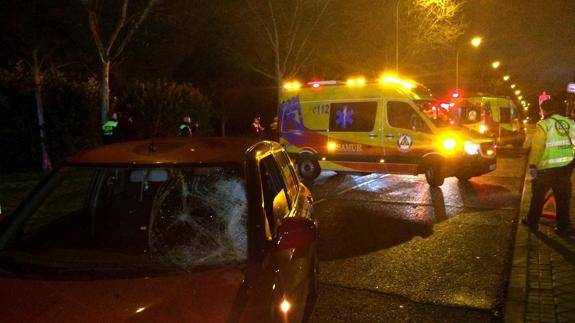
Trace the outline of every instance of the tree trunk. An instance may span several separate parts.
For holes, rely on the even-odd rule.
[[[42,155],[42,169],[45,171],[50,171],[52,167],[51,161],[47,150],[45,130],[45,123],[43,113],[42,88],[42,80],[39,63],[36,55],[34,52],[33,59],[33,70],[35,89],[35,95],[37,111],[37,115],[39,130],[41,151]]]
[[[109,101],[110,103],[109,96],[109,76],[110,60],[102,60],[102,64],[101,77],[102,77],[101,84],[101,122],[103,126],[108,119],[108,113],[110,110]]]
[[[221,123],[221,133],[222,137],[225,137],[226,136],[226,132],[227,118],[222,118]]]

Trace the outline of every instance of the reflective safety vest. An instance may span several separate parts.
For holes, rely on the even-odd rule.
[[[575,122],[568,118],[554,114],[552,117],[539,121],[537,124],[544,132],[546,136],[545,146],[542,153],[541,157],[537,166],[538,169],[548,169],[566,166],[572,162],[575,156],[573,141],[575,137]]]
[[[191,136],[192,134],[192,130],[190,126],[190,124],[186,123],[181,123],[179,127],[180,135],[181,136]]]
[[[117,127],[118,125],[118,121],[114,120],[108,120],[102,127],[104,137],[105,136],[112,136],[114,135],[114,131]]]

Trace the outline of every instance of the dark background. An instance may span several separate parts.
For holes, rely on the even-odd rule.
[[[311,30],[304,53],[308,58],[295,76],[302,82],[320,79],[345,79],[356,74],[375,79],[382,71],[395,71],[395,10],[399,9],[400,32],[399,43],[399,73],[429,86],[437,98],[445,97],[454,87],[456,51],[460,51],[460,82],[463,92],[490,92],[500,95],[514,95],[501,78],[508,74],[532,106],[529,113],[535,117],[538,94],[543,90],[563,95],[566,84],[575,78],[574,27],[575,3],[569,0],[545,1],[494,0],[458,1],[464,5],[454,19],[463,23],[458,36],[438,46],[424,42],[410,56],[409,47],[415,43],[408,33],[418,23],[409,16],[415,0],[383,1],[354,0],[350,1],[332,0],[317,26]],[[264,0],[216,0],[212,1],[164,0],[157,4],[118,58],[111,64],[110,83],[111,109],[135,120],[129,132],[132,137],[145,138],[155,135],[175,135],[178,121],[183,114],[189,114],[200,123],[199,133],[207,135],[244,135],[250,133],[252,117],[260,115],[265,127],[271,122],[277,107],[277,80],[257,70],[273,71],[274,56],[258,17],[247,3],[267,8]],[[42,91],[49,153],[56,162],[70,153],[99,144],[100,62],[90,31],[85,1],[77,0],[5,0],[0,3],[0,172],[38,168],[40,156],[33,78],[31,72],[31,53],[36,50],[43,63]],[[101,27],[103,35],[109,35],[117,20],[120,1],[102,0],[100,6]],[[308,5],[301,16],[302,30],[313,25],[314,10],[321,1],[307,1]],[[132,0],[129,4],[129,14],[137,13],[148,1]],[[483,36],[483,45],[473,50],[466,42],[475,35]],[[272,0],[279,12],[290,1]],[[497,71],[489,66],[494,59],[502,62]]]

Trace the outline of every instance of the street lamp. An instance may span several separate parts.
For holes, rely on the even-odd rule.
[[[513,89],[517,86],[515,84],[511,84],[510,87],[512,89]]]
[[[500,62],[499,61],[495,61],[490,65],[492,65],[493,69],[497,69],[500,65]]]
[[[510,76],[509,75],[505,75],[503,78],[504,81],[508,81],[510,78]]]
[[[459,56],[461,47],[458,47],[456,54],[456,73],[455,77],[456,81],[455,88],[458,89],[459,89]],[[479,47],[482,41],[482,38],[480,37],[473,37],[470,42],[473,47],[475,48]]]
[[[398,74],[399,56],[399,5],[401,0],[397,0],[396,7],[396,39],[395,37],[396,45],[396,74]]]
[[[520,90],[516,90],[515,93],[517,95],[518,95],[522,92]]]

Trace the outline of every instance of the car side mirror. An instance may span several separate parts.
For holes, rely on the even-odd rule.
[[[308,247],[317,240],[317,230],[315,222],[309,218],[297,217],[289,217],[284,219],[278,229],[277,250],[284,250],[304,247]]]

